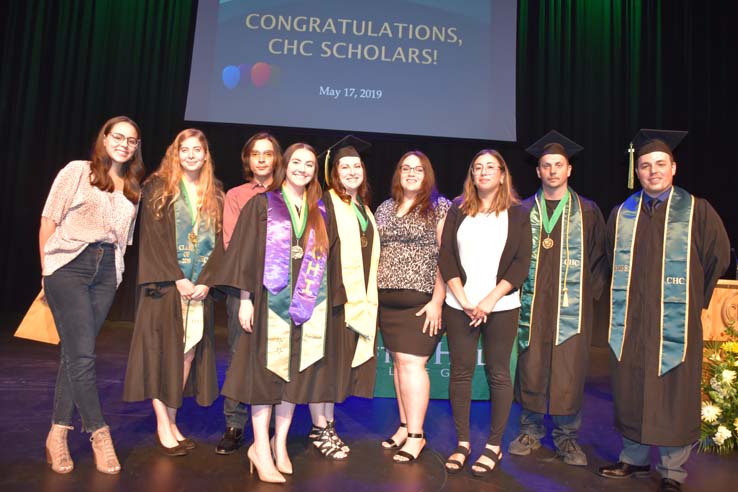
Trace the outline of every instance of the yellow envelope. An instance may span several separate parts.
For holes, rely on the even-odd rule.
[[[52,344],[59,344],[60,340],[58,334],[51,311],[41,291],[37,296],[24,317],[14,335],[16,337]]]

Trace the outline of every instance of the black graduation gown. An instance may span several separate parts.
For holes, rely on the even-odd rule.
[[[516,400],[527,410],[544,414],[548,412],[552,415],[574,415],[581,409],[585,379],[588,369],[588,359],[593,327],[594,309],[594,300],[599,298],[605,284],[608,271],[605,249],[605,223],[601,212],[595,203],[580,196],[584,234],[584,270],[581,296],[582,308],[581,332],[555,347],[560,264],[561,233],[562,219],[558,220],[550,236],[556,240],[552,249],[540,248],[538,259],[538,273],[535,288],[535,302],[531,324],[532,333],[529,347],[519,354],[515,385]],[[529,212],[535,205],[535,194],[521,203]],[[549,218],[559,201],[546,201]]]
[[[705,200],[697,198],[694,207],[690,266],[688,337],[685,361],[664,375],[659,377],[660,323],[659,294],[661,290],[663,237],[666,209],[665,203],[657,208],[652,218],[644,206],[638,222],[632,261],[632,272],[638,272],[631,277],[627,326],[621,360],[617,361],[611,350],[611,373],[616,427],[626,438],[643,444],[663,446],[684,446],[696,441],[700,438],[701,384],[703,349],[701,317],[701,310],[708,306],[715,284],[729,264],[729,241],[722,221],[710,204]],[[608,258],[611,266],[612,262],[617,206],[610,215],[608,222]]]
[[[340,402],[351,395],[367,398],[373,397],[376,374],[376,338],[375,340],[374,357],[357,367],[352,369],[351,365],[359,337],[357,333],[346,326],[344,309],[342,305],[336,307],[333,312],[334,316],[333,324],[336,336],[332,337],[328,342],[327,352],[336,358],[337,366],[336,375],[337,379],[336,386],[337,392],[335,401]],[[366,247],[362,249],[362,256],[365,282],[364,289],[368,284],[371,261],[371,254],[373,246],[373,227],[370,221],[365,233],[368,243]],[[332,227],[338,230],[336,222],[333,204],[328,193],[325,193],[323,198],[329,220],[333,223]],[[345,247],[345,243],[341,243],[341,248]]]
[[[136,401],[157,398],[170,407],[177,408],[181,406],[183,396],[195,396],[197,403],[203,406],[209,406],[218,397],[218,387],[215,358],[213,300],[210,294],[204,303],[204,327],[202,340],[198,343],[186,387],[182,390],[184,355],[184,327],[179,293],[174,282],[185,277],[177,261],[176,230],[173,207],[166,207],[161,219],[157,220],[154,215],[150,198],[154,189],[162,183],[158,180],[153,180],[146,185],[143,191],[140,221],[139,250],[135,323],[126,372],[123,399],[127,401]],[[217,266],[222,257],[221,234],[216,234],[217,243],[197,282],[202,285],[202,277]]]
[[[208,281],[209,285],[222,285],[248,291],[252,294],[254,309],[253,333],[243,333],[239,340],[228,370],[222,392],[226,397],[249,404],[279,404],[282,400],[294,403],[333,402],[336,396],[336,361],[326,356],[299,373],[299,360],[301,341],[301,325],[291,325],[290,381],[286,382],[266,368],[267,317],[268,313],[267,291],[263,284],[268,198],[264,194],[253,197],[241,211],[222,265]],[[334,307],[344,305],[346,298],[341,281],[339,243],[335,229],[328,220],[327,230],[330,245],[327,268],[327,299],[328,307],[326,345],[334,334],[334,316],[330,313]],[[292,260],[293,289],[302,260]],[[297,242],[293,233],[292,242]]]

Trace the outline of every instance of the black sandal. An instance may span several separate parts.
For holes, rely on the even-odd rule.
[[[347,459],[349,454],[342,450],[339,444],[333,439],[331,430],[327,427],[326,427],[321,430],[320,435],[318,440],[314,442],[316,449],[320,452],[322,456],[338,461]]]
[[[408,452],[401,450],[397,451],[393,456],[393,462],[396,464],[408,464],[416,460],[421,455],[425,448],[426,443],[424,442],[419,452],[414,456]],[[412,438],[415,439],[424,439],[424,433],[408,433],[408,439]],[[396,459],[398,456],[406,459],[403,460]]]
[[[407,439],[407,438],[399,443],[394,441],[391,436],[385,440],[381,442],[382,449],[397,449],[403,446]],[[399,425],[400,428],[407,428],[407,424],[401,422]]]
[[[344,453],[349,454],[351,450],[350,448],[338,435],[335,428],[335,420],[327,421],[327,428],[331,435],[332,440],[337,444]]]
[[[310,443],[314,444],[316,447],[319,446],[319,442],[321,432],[325,429],[317,426],[313,424],[310,431],[308,435],[308,439]]]
[[[488,457],[495,463],[495,467],[491,467],[484,463],[480,463],[478,459],[472,466],[471,473],[476,477],[484,478],[489,475],[498,468],[499,464],[502,459],[502,450],[496,453],[492,450],[485,447],[485,449],[481,456]],[[482,468],[482,470],[475,470],[473,467]]]
[[[446,471],[451,474],[455,474],[461,472],[465,465],[470,454],[470,448],[458,445],[454,452],[452,453],[446,461],[445,464]],[[455,454],[461,454],[465,457],[463,463],[458,460],[450,458]],[[456,468],[449,467],[449,465],[456,465]]]

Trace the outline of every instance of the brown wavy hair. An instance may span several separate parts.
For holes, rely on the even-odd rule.
[[[214,165],[207,140],[203,132],[192,128],[181,131],[168,147],[159,167],[146,181],[157,179],[161,181],[162,185],[155,188],[150,198],[155,218],[161,219],[165,207],[173,205],[180,195],[180,184],[183,174],[179,155],[179,151],[182,143],[189,138],[194,137],[198,139],[202,145],[205,152],[205,161],[200,171],[200,176],[198,186],[199,209],[202,213],[208,227],[214,227],[217,233],[222,229],[222,213],[224,197],[222,183],[214,176]]]
[[[241,153],[241,158],[243,169],[244,179],[251,182],[254,178],[253,173],[250,167],[250,155],[257,140],[266,140],[270,141],[274,149],[273,172],[282,164],[282,151],[279,143],[274,136],[266,132],[259,132],[248,139],[242,148]]]
[[[100,129],[92,148],[90,160],[90,183],[103,191],[111,192],[115,190],[114,182],[108,173],[112,165],[112,160],[105,149],[104,140],[116,123],[125,122],[133,126],[136,131],[139,144],[133,153],[131,159],[120,168],[123,173],[124,184],[123,193],[128,200],[135,204],[139,202],[141,194],[141,181],[145,175],[145,170],[142,158],[140,141],[141,137],[141,131],[137,124],[127,116],[117,116],[106,121]]]
[[[351,196],[346,191],[340,180],[338,172],[338,160],[340,160],[340,155],[338,159],[333,159],[330,178],[330,186],[337,194],[342,201],[349,204],[351,203]],[[360,161],[363,172],[363,180],[357,191],[357,196],[359,196],[365,206],[369,207],[371,198],[371,191],[368,182],[368,178],[366,168],[363,159],[359,156]]]
[[[433,213],[436,202],[439,195],[435,185],[435,175],[429,158],[420,150],[412,150],[404,154],[399,160],[397,164],[392,178],[391,187],[391,195],[395,203],[395,207],[399,206],[403,199],[403,191],[401,183],[401,168],[404,160],[408,157],[414,155],[420,160],[424,173],[420,191],[416,196],[408,213],[417,209],[422,217],[427,218]]]
[[[315,159],[315,172],[311,180],[306,187],[306,194],[308,210],[308,218],[305,232],[301,239],[301,244],[305,249],[310,230],[314,231],[315,242],[314,242],[316,254],[325,254],[328,250],[328,240],[326,227],[322,214],[317,205],[322,197],[322,189],[319,182],[318,175],[318,168],[317,155],[315,149],[307,143],[294,143],[283,152],[282,165],[275,168],[273,181],[267,190],[279,192],[286,178],[286,170],[293,154],[300,149],[305,149],[312,153]]]
[[[460,209],[468,216],[474,216],[478,213],[489,213],[493,212],[498,215],[520,201],[512,182],[512,178],[505,160],[499,152],[493,149],[482,149],[472,158],[463,187]],[[505,178],[499,187],[491,206],[488,210],[484,210],[475,185],[474,184],[473,172],[474,162],[481,156],[488,154],[496,159],[501,167],[501,176]]]

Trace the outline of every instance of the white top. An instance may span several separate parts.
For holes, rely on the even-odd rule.
[[[61,170],[55,179],[41,215],[54,221],[57,227],[55,231],[48,239],[44,248],[44,267],[42,275],[48,276],[77,257],[89,244],[97,242],[109,243],[115,245],[115,256],[117,283],[120,284],[124,268],[123,256],[127,245],[131,244],[137,207],[125,197],[122,191],[108,192],[90,184],[90,161],[72,161]]]
[[[456,239],[461,263],[467,278],[463,289],[470,303],[476,305],[493,290],[497,283],[498,268],[501,256],[506,243],[508,232],[508,214],[506,209],[498,215],[480,213],[473,217],[468,216],[464,218],[458,230]],[[505,311],[520,307],[520,298],[518,290],[501,298],[493,308],[492,312]],[[461,305],[451,291],[447,289],[446,302],[450,307],[461,310]]]

